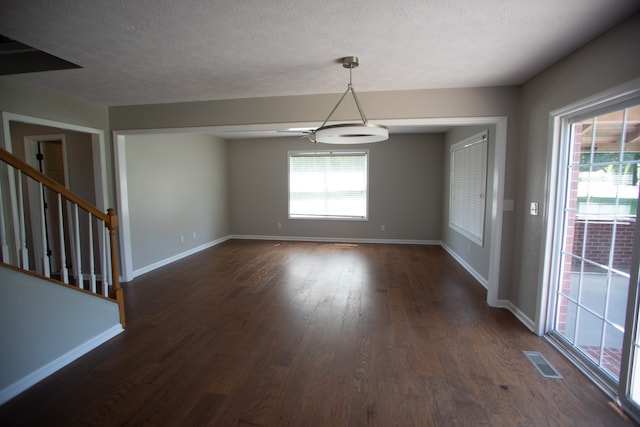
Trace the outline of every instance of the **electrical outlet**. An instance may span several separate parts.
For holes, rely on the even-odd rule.
[[[385,231],[386,228],[385,225],[381,225],[380,228],[381,231]]]
[[[192,235],[192,238],[195,240],[197,237],[195,230]]]
[[[180,234],[180,243],[183,243],[184,241],[184,235]]]
[[[278,222],[277,224],[277,228],[280,229],[282,228],[282,226],[281,222]]]

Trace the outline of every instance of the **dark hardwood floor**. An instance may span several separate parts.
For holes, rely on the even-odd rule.
[[[486,291],[440,247],[401,245],[361,245],[233,240],[150,273],[124,286],[127,310],[127,331],[0,407],[0,426],[146,425],[195,426],[477,426],[604,426],[633,425],[600,391],[543,339],[529,332],[510,312],[486,306]],[[543,378],[523,355],[522,350],[540,351],[564,377],[560,379]]]

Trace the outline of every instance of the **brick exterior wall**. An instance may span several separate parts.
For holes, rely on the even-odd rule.
[[[581,254],[583,242],[585,241],[585,224],[586,226],[585,259],[605,265],[609,264],[609,251],[612,240],[614,225],[611,221],[607,222],[603,221],[596,221],[590,220],[586,224],[584,220],[578,220],[574,222],[573,249],[573,254]],[[614,250],[612,266],[613,268],[628,272],[631,267],[631,260],[632,256],[635,227],[635,222],[620,222],[615,225],[615,233]]]

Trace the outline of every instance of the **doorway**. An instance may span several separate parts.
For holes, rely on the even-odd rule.
[[[31,222],[31,233],[33,237],[34,253],[43,255],[36,266],[38,272],[49,277],[60,279],[66,278],[68,269],[67,260],[73,259],[68,252],[70,245],[69,224],[63,224],[64,218],[67,218],[65,205],[56,193],[31,181],[29,187]],[[25,137],[25,151],[28,163],[63,186],[67,187],[68,179],[66,164],[65,135],[52,135],[49,136]]]
[[[634,360],[638,357],[636,333],[639,241],[636,225],[639,195],[640,155],[640,97],[605,105],[596,105],[562,119],[558,159],[558,187],[554,213],[556,228],[551,256],[552,264],[550,279],[551,287],[547,334],[567,355],[613,397],[636,405],[640,400],[640,387],[633,393],[632,378],[639,377]]]
[[[55,193],[45,187],[41,187],[40,191],[42,200],[43,216],[43,227],[42,236],[44,237],[42,253],[46,256],[45,262],[49,273],[55,277],[61,277],[66,257],[59,249],[66,247],[65,241],[69,242],[68,234],[65,239],[67,228],[61,233],[59,223],[65,216],[61,212],[65,205],[58,200]],[[66,187],[65,172],[65,166],[63,150],[63,140],[37,140],[37,153],[36,158],[40,172]]]
[[[4,139],[0,140],[1,147],[21,158],[38,170],[39,166],[30,152],[37,153],[37,143],[32,143],[27,140],[48,141],[62,140],[65,170],[64,182],[72,191],[104,211],[109,204],[107,197],[106,148],[103,130],[0,111]],[[20,249],[7,260],[28,270],[43,271],[45,263],[40,261],[46,257],[39,256],[37,260],[33,249],[36,245],[31,235],[30,214],[27,210],[21,214],[18,202],[22,195],[11,189],[7,196],[11,205],[0,224],[4,224],[4,232],[9,241]],[[99,252],[102,259],[105,238],[104,233],[97,233],[93,239],[82,232],[79,247],[87,248],[89,239],[95,241],[95,253]],[[13,183],[15,179],[12,173],[6,171],[7,182]],[[74,228],[70,224],[64,223],[65,233],[70,233]],[[71,249],[68,244],[66,252],[73,251],[75,238],[71,241]],[[77,268],[74,277],[82,277]],[[28,190],[25,185],[25,197],[29,197]],[[109,270],[106,277],[110,284]],[[80,263],[74,260],[74,267]],[[17,188],[11,184],[10,189]],[[80,218],[81,226],[84,219]],[[67,260],[75,259],[69,256]],[[60,261],[59,265],[65,264]]]

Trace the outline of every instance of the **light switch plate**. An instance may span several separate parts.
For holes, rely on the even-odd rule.
[[[539,204],[536,202],[531,202],[530,207],[530,215],[535,216],[537,216],[539,212]]]

